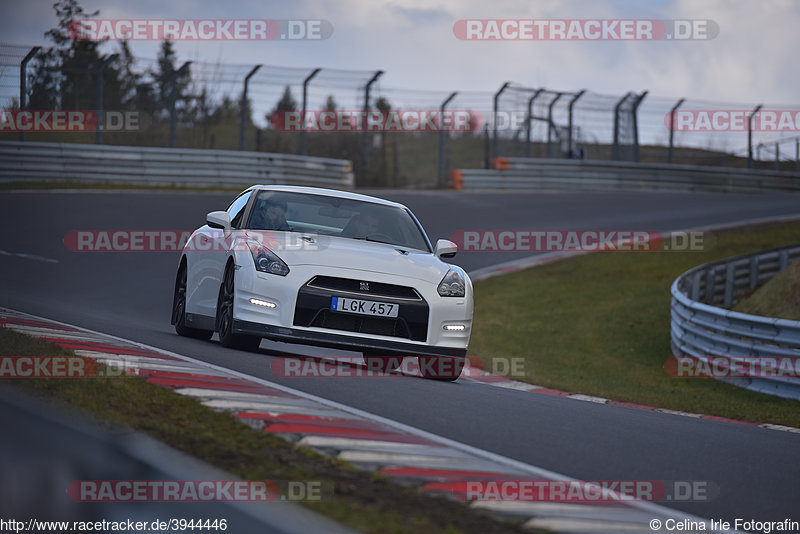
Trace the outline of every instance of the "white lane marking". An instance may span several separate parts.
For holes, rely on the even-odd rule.
[[[64,331],[55,331],[51,329],[9,323],[6,327],[15,331],[32,337],[41,338],[49,337],[59,339],[92,342],[99,342],[103,340],[97,336],[91,335],[86,335]]]
[[[318,414],[332,414],[331,410],[320,409],[314,402],[304,399],[286,399],[274,398],[265,400],[253,401],[214,399],[208,400],[202,403],[209,407],[222,410],[240,412],[264,412],[288,414],[301,414],[305,415]]]
[[[237,391],[233,391],[190,387],[186,387],[173,390],[182,395],[206,399],[219,399],[232,400],[255,401],[277,398],[278,396],[258,393],[249,393]],[[286,398],[282,396],[279,398]]]
[[[504,381],[492,381],[486,382],[469,378],[462,378],[458,380],[466,380],[472,382],[501,388],[531,392],[540,389],[545,389],[545,387],[519,381],[509,380],[508,382]]]
[[[527,512],[538,517],[566,517],[578,519],[584,516],[589,516],[593,519],[598,519],[598,507],[609,516],[614,517],[618,516],[617,512],[620,508],[612,507],[601,507],[594,505],[538,501],[508,501],[476,500],[469,505],[473,508],[478,508],[492,511],[516,513]],[[652,519],[649,515],[641,514],[640,519]]]
[[[695,413],[668,409],[662,408],[656,408],[655,411],[671,415],[676,415],[686,417],[694,418],[698,419],[703,417],[703,414],[699,414]]]
[[[449,450],[452,454],[445,454],[442,450],[437,454],[416,454],[407,452],[377,451],[345,450],[339,453],[338,458],[347,461],[353,461],[359,463],[377,463],[382,465],[391,464],[400,467],[410,465],[417,467],[431,463],[439,465],[456,466],[460,469],[467,470],[467,466],[473,463],[487,466],[487,462],[476,462],[471,456],[447,449],[443,448],[445,452]]]
[[[514,471],[510,468],[499,467],[494,463],[467,456],[460,457],[430,456],[396,453],[361,451],[351,451],[347,450],[337,454],[337,459],[354,464],[365,464],[387,468],[398,468],[409,467],[442,470],[464,470],[468,471],[494,474],[505,470],[505,474],[512,475]]]
[[[342,451],[349,450],[391,451],[408,453],[422,451],[432,451],[440,449],[450,455],[458,452],[436,445],[376,440],[365,438],[352,438],[332,437],[321,435],[309,435],[296,442],[300,445],[305,445],[310,447],[331,448]]]
[[[621,522],[606,522],[593,519],[546,518],[533,518],[523,524],[523,529],[535,529],[565,533],[573,532],[579,534],[584,534],[594,532],[600,533],[615,532],[638,532],[642,533],[651,532],[652,529],[644,527],[638,524],[634,524]]]
[[[470,455],[492,462],[541,478],[577,482],[577,479],[536,466],[532,465],[441,436],[429,432],[409,425],[355,408],[296,389],[177,353],[120,337],[14,310],[0,308],[9,312],[85,332],[104,336],[109,339],[173,357],[205,367],[217,370],[321,404],[335,410],[341,411],[391,427],[401,432],[416,436],[457,450]],[[602,490],[612,499],[622,501],[628,506],[666,518],[673,518],[677,520],[689,520],[704,524],[709,530],[711,525],[709,520],[690,514],[671,509],[655,503],[636,501],[632,502],[616,493],[597,487],[598,491]],[[588,487],[594,484],[584,482]]]
[[[199,374],[197,368],[193,366],[171,364],[164,360],[155,360],[159,363],[151,363],[143,362],[138,364],[131,361],[126,358],[120,358],[114,355],[108,356],[104,356],[100,353],[85,351],[75,351],[77,355],[90,357],[114,370],[121,372],[125,370],[131,370],[137,374],[141,371],[158,371],[179,373],[187,375],[194,375]],[[220,373],[210,374],[207,376],[215,376],[223,378],[227,376]],[[188,380],[193,380],[194,376],[186,376],[181,379]]]
[[[571,399],[601,404],[605,404],[610,400],[605,398],[600,397],[582,394],[571,394],[566,397]]]
[[[58,260],[41,256],[24,253],[19,253],[9,252],[4,250],[0,250],[0,255],[16,257],[49,263],[59,263]]]
[[[562,521],[566,520],[591,521],[594,525],[587,529],[576,529],[579,533],[594,532],[618,532],[619,528],[614,528],[619,524],[628,525],[630,530],[642,532],[653,532],[649,527],[649,521],[654,517],[642,512],[634,512],[617,507],[579,504],[571,503],[567,504],[543,502],[517,501],[478,501],[471,502],[469,506],[474,509],[484,510],[492,513],[531,517],[537,520]],[[556,531],[564,534],[572,531],[565,529]]]
[[[783,425],[771,424],[760,424],[759,427],[767,429],[783,431],[795,433],[800,433],[800,429]]]

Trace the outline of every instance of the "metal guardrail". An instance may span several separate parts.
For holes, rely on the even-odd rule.
[[[541,189],[610,190],[695,190],[741,192],[784,191],[800,191],[800,174],[787,172],[722,168],[703,166],[624,162],[529,158],[498,158],[494,164],[500,169],[463,169],[454,171],[453,178],[454,187],[468,189]]]
[[[792,357],[800,359],[800,321],[795,321],[744,314],[717,306],[732,307],[742,295],[786,268],[789,262],[800,258],[800,244],[788,247],[738,256],[698,266],[684,273],[674,281],[671,287],[671,342],[673,354],[677,357],[688,356],[707,363],[714,357],[728,358],[734,364],[747,357]],[[768,377],[754,376],[739,378],[725,378],[724,381],[752,390],[788,398],[800,399],[800,378],[782,376]]]
[[[269,153],[219,150],[160,148],[59,143],[0,142],[0,182],[22,182],[35,181],[113,183],[119,184],[215,187],[224,186],[247,186],[255,184],[280,184],[317,186],[339,188],[353,188],[354,180],[351,162],[347,160]]]

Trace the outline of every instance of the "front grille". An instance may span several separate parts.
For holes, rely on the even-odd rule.
[[[315,276],[306,285],[313,288],[326,290],[334,292],[340,292],[356,294],[366,297],[383,297],[395,299],[400,299],[422,301],[423,299],[414,288],[384,283],[374,282],[366,282],[370,288],[366,290],[361,289],[362,280],[350,279],[326,276]]]
[[[399,318],[373,317],[342,313],[325,309],[318,313],[309,326],[340,330],[411,339],[411,335],[405,319]]]
[[[393,337],[423,342],[427,340],[427,327],[429,312],[428,304],[413,288],[381,283],[369,282],[370,292],[358,290],[361,281],[330,277],[316,276],[299,289],[293,322],[295,326],[312,327]],[[334,311],[330,309],[332,296],[341,296],[344,292],[359,298],[380,302],[390,302],[398,305],[398,318],[378,317]]]

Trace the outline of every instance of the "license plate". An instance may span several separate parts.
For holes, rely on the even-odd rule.
[[[397,317],[399,306],[396,304],[371,301],[366,300],[337,297],[333,297],[331,303],[331,310],[336,311],[374,316],[389,317]]]

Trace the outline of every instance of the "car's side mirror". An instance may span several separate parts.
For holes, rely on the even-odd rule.
[[[207,214],[206,219],[207,224],[211,227],[214,228],[226,230],[231,230],[231,222],[229,214],[225,211],[215,211]]]
[[[439,258],[453,258],[456,254],[458,248],[456,244],[448,240],[443,239],[439,239],[436,244],[434,251],[434,255]]]

